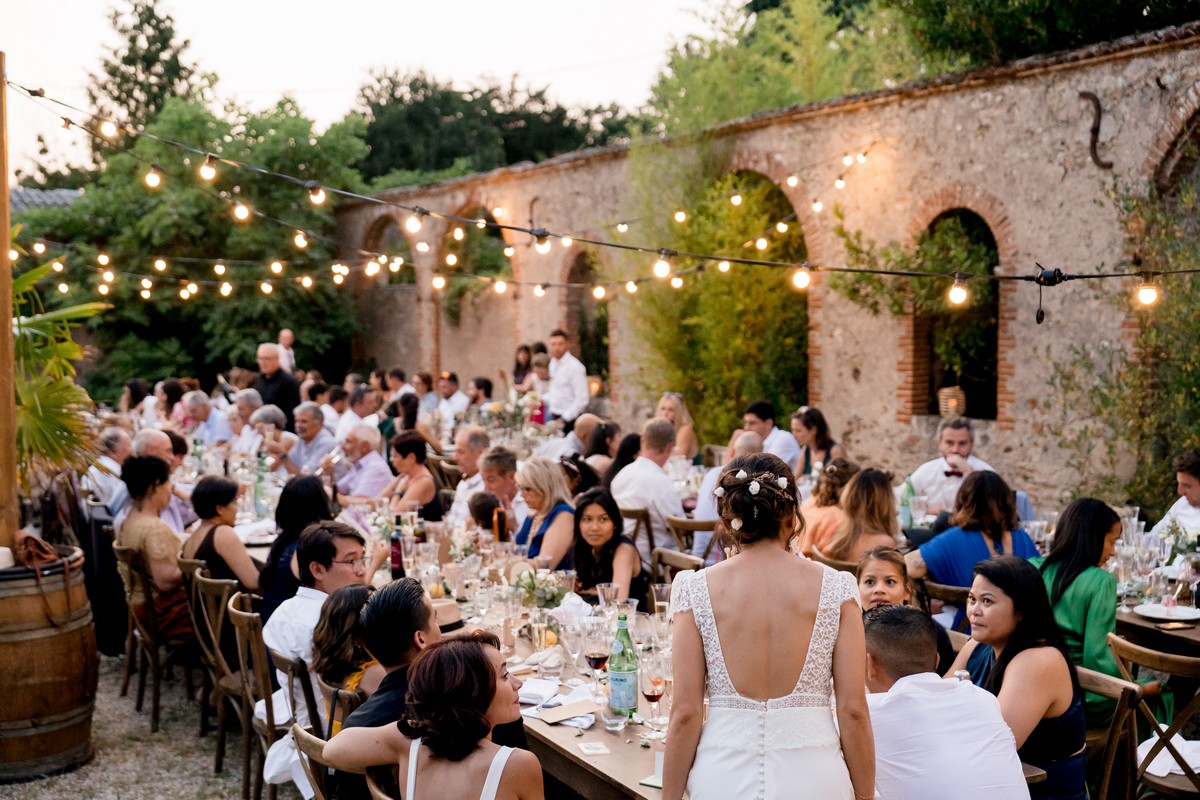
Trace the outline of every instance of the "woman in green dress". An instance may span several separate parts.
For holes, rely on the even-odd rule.
[[[1119,517],[1108,505],[1098,499],[1082,498],[1072,503],[1061,515],[1049,555],[1030,560],[1041,572],[1053,609],[1056,622],[1063,635],[1068,653],[1076,665],[1111,676],[1121,677],[1115,659],[1107,644],[1107,634],[1115,631],[1117,599],[1116,578],[1102,567],[1112,555],[1121,530]],[[1085,714],[1089,728],[1108,724],[1114,709],[1114,701],[1088,692],[1085,698]],[[1160,695],[1160,684],[1154,681],[1144,686],[1146,696]]]

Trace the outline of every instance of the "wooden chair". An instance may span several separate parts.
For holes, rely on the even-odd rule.
[[[126,694],[134,660],[140,658],[138,690],[135,708],[140,712],[143,707],[147,675],[151,676],[151,733],[157,732],[159,728],[161,702],[161,684],[165,671],[177,661],[184,662],[187,696],[189,700],[194,698],[191,668],[186,662],[187,651],[194,646],[194,640],[183,638],[163,638],[158,635],[159,625],[153,597],[153,581],[140,549],[116,545],[113,548],[119,563],[124,565],[127,572],[125,584],[129,623],[129,635],[127,639],[125,677],[121,695]],[[140,585],[140,590],[134,588],[134,577]]]
[[[812,556],[813,560],[837,570],[849,573],[853,575],[857,578],[858,570],[858,564],[855,562],[841,561],[824,555],[819,549],[814,546],[812,550]]]
[[[1143,693],[1137,705],[1156,741],[1136,768],[1137,781],[1156,794],[1195,797],[1200,791],[1200,778],[1171,741],[1200,709],[1200,693],[1196,694],[1175,716],[1165,731],[1160,727]],[[1193,681],[1200,679],[1200,658],[1164,653],[1130,642],[1109,632],[1107,639],[1123,677],[1128,681],[1135,682],[1138,669],[1143,668]],[[1183,771],[1182,775],[1172,773],[1163,778],[1147,773],[1147,767],[1165,748]]]
[[[291,727],[292,736],[301,755],[300,761],[313,789],[316,800],[326,800],[330,797],[329,774],[334,767],[323,757],[324,740],[312,734],[304,727],[294,723]],[[362,774],[359,770],[343,770],[341,771]]]
[[[211,649],[206,642],[200,616],[202,612],[199,606],[198,593],[195,581],[196,576],[205,572],[207,568],[206,562],[202,560],[188,559],[181,556],[176,559],[181,571],[184,591],[187,597],[189,614],[200,648],[200,658],[203,681],[200,702],[200,721],[199,736],[203,737],[208,733],[209,707],[214,690],[216,670],[210,654]]]
[[[668,528],[679,545],[681,551],[689,553],[693,552],[694,536],[696,532],[714,532],[713,540],[715,537],[715,527],[718,520],[694,520],[682,517],[668,516],[666,520]],[[712,538],[706,550],[706,556],[712,545]]]
[[[445,513],[448,513],[453,505],[455,498],[457,492],[453,489],[441,489],[439,492],[440,501]]]
[[[647,509],[632,509],[620,508],[619,512],[623,520],[634,522],[632,532],[626,532],[636,546],[638,542],[638,536],[644,528],[647,537],[648,550],[653,551],[655,547],[655,540]]]
[[[291,726],[292,719],[281,725],[276,725],[270,678],[270,665],[262,635],[261,615],[254,609],[254,596],[239,591],[228,600],[228,613],[235,630],[240,667],[239,674],[242,684],[242,719],[249,719],[254,736],[243,736],[242,751],[243,775],[242,800],[250,798],[251,770],[250,766],[252,745],[257,742],[258,756],[253,776],[253,797],[260,800],[262,796],[265,756],[271,745],[285,734]],[[265,718],[260,720],[254,713],[255,704],[260,700],[264,702]],[[267,790],[268,800],[276,800],[276,787],[271,783]]]
[[[275,667],[286,676],[287,697],[297,698],[297,686],[300,690],[299,695],[303,700],[309,728],[316,736],[324,738],[321,723],[323,716],[316,700],[316,692],[309,667],[303,659],[298,657],[290,657],[273,649],[268,648],[267,652]],[[293,708],[292,713],[293,719],[299,720],[298,710]]]
[[[232,705],[240,720],[243,739],[248,740],[253,734],[248,715],[243,714],[243,685],[239,674],[240,664],[229,662],[221,645],[226,640],[227,630],[232,634],[228,614],[228,601],[238,590],[237,581],[212,579],[206,574],[198,574],[195,578],[200,623],[197,628],[197,636],[213,666],[213,702],[217,710],[214,772],[222,772],[225,753],[227,708]]]
[[[724,462],[727,451],[726,445],[712,444],[703,444],[701,450],[703,467],[710,468],[721,466]]]
[[[947,633],[955,654],[960,653],[963,648],[971,640],[970,636],[962,632],[954,630],[948,630]]]
[[[670,583],[679,571],[688,570],[699,570],[704,568],[704,560],[692,555],[665,548],[655,548],[652,553],[650,578],[652,583]]]
[[[332,731],[334,722],[341,723],[366,700],[366,696],[360,690],[349,690],[328,684],[321,679],[319,675],[314,675],[318,689],[322,697],[327,713],[328,723],[325,730],[319,734],[324,738],[328,738],[327,733]]]
[[[367,787],[372,800],[398,800],[399,796],[397,777],[391,773],[395,766],[390,770],[386,767],[369,767],[365,773]],[[396,787],[396,794],[392,794],[386,787]]]
[[[1136,750],[1137,746],[1133,712],[1141,701],[1144,690],[1140,684],[1107,675],[1082,667],[1076,668],[1082,690],[1110,698],[1116,702],[1112,719],[1107,726],[1088,729],[1086,733],[1087,757],[1090,766],[1098,767],[1097,793],[1092,800],[1109,800],[1118,796],[1131,800],[1135,797]]]
[[[919,579],[914,582],[919,606],[928,613],[932,613],[932,600],[938,600],[944,603],[965,608],[969,589],[965,587],[958,587],[935,583],[927,579]],[[963,617],[955,627],[954,631],[965,632],[968,624],[965,613]]]

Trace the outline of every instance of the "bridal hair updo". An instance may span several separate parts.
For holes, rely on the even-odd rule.
[[[798,513],[797,490],[792,472],[784,462],[775,455],[760,453],[741,456],[734,459],[723,469],[714,492],[717,498],[717,509],[726,530],[726,536],[739,547],[766,539],[778,539],[783,532],[789,533],[789,539],[801,533],[804,524]]]

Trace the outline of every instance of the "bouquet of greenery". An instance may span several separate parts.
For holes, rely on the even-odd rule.
[[[528,570],[519,574],[515,584],[520,593],[523,605],[527,607],[548,608],[557,608],[567,593],[568,587],[562,584],[558,578],[547,570]]]

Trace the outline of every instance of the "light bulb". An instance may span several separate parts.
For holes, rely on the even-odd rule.
[[[956,277],[954,283],[950,288],[947,295],[949,302],[955,305],[961,305],[966,302],[969,296],[969,292],[962,277]]]
[[[854,156],[848,154],[842,158],[842,162],[845,166],[850,167],[854,162]]]
[[[312,287],[313,283],[312,278],[306,275],[299,280],[302,286],[307,289]]]
[[[419,215],[414,214],[406,220],[405,225],[406,230],[411,233],[418,233],[422,228],[422,221]]]
[[[545,297],[546,291],[542,284],[537,284],[534,288],[534,292],[535,296],[540,297]]]
[[[623,233],[627,232],[629,227],[627,223],[622,222],[617,224],[616,229],[619,233]]]
[[[310,188],[309,193],[310,202],[316,205],[320,205],[324,203],[326,199],[326,192],[319,186]]]
[[[107,269],[102,275],[102,279],[107,283],[111,283],[116,278],[113,272]]]
[[[303,249],[307,247],[308,243],[307,239],[303,231],[297,231],[293,238],[294,245],[299,249]]]
[[[393,273],[398,273],[404,264],[404,259],[400,257],[396,257],[389,265],[389,270]]]
[[[98,288],[98,292],[102,295],[107,295],[109,292],[109,286],[105,284],[101,284]]]
[[[760,251],[765,251],[769,246],[769,241],[764,237],[759,237],[755,243],[755,247]]]
[[[601,286],[596,286],[592,293],[595,299],[600,300],[604,299],[606,295],[606,291],[605,287]]]
[[[245,221],[249,219],[251,215],[251,211],[249,207],[243,203],[239,202],[234,206],[233,215],[237,221]]]
[[[743,201],[743,197],[739,194],[733,194],[730,199],[731,204],[735,206],[740,206]]]
[[[374,277],[379,273],[380,269],[378,264],[374,262],[368,262],[364,268],[364,274],[369,277]]]
[[[334,275],[332,279],[336,285],[341,285],[344,281],[344,276],[339,273]]]
[[[220,294],[224,297],[228,297],[232,293],[233,289],[232,285],[227,282],[223,282],[220,287]]]
[[[270,265],[271,272],[277,275],[282,273],[283,269],[283,264],[278,261],[273,261]]]
[[[570,248],[573,244],[573,240],[570,236],[561,237],[561,246],[564,248]]]
[[[151,291],[148,289],[142,289],[139,294],[143,299],[148,300],[151,298]]]
[[[145,184],[148,188],[155,189],[161,185],[162,181],[162,175],[158,168],[153,165],[145,174],[143,178]]]
[[[682,287],[684,282],[682,277],[678,276],[674,276],[671,280],[670,284],[673,288],[678,289]]]
[[[481,230],[487,229],[487,220],[482,217],[477,219],[476,223],[476,227]]]
[[[224,275],[226,271],[226,266],[220,263],[216,263],[213,268],[215,274],[219,276]]]
[[[52,264],[52,270],[61,273],[64,269],[64,265],[58,261],[54,261]]]
[[[638,291],[638,286],[636,282],[631,280],[625,284],[625,288],[628,293],[633,294]]]
[[[13,249],[9,249],[9,256],[10,262],[14,262],[18,260],[19,256],[18,250]]]
[[[107,266],[110,262],[110,258],[107,254],[101,253],[97,257],[97,263],[102,266]]]
[[[46,245],[42,242],[38,241],[33,244],[32,248],[36,254],[43,254],[46,250]]]
[[[507,283],[502,280],[497,280],[494,284],[494,289],[496,293],[501,294],[505,293],[507,290]]]
[[[815,213],[820,213],[823,209],[823,203],[819,200],[814,200],[811,207]]]
[[[141,285],[143,289],[152,289],[153,283],[149,278],[143,278],[141,281]]]
[[[154,263],[154,267],[157,271],[162,272],[166,270],[167,266],[167,262],[162,259],[157,259]]]
[[[544,255],[550,252],[551,248],[551,242],[547,239],[543,239],[536,242],[534,246],[535,250],[540,254]]]
[[[189,294],[194,295],[198,293],[199,288],[197,284],[193,282],[189,282],[186,287]]]
[[[430,248],[429,244],[426,242],[418,242],[416,246],[416,251],[423,253],[429,252]]]
[[[465,235],[464,230],[460,227],[455,227],[453,230],[453,238],[457,241],[462,241]]]
[[[60,282],[57,287],[60,293],[65,294],[69,291],[69,285],[65,282]]]
[[[206,156],[204,161],[198,170],[199,177],[205,181],[212,181],[216,175],[216,170],[213,156],[210,154]]]
[[[262,281],[260,285],[261,291],[265,294],[270,294],[273,290],[272,284],[266,281]]]
[[[838,177],[834,182],[835,188],[840,190],[845,188],[846,182],[842,177]]]
[[[1145,281],[1139,287],[1137,291],[1137,298],[1140,303],[1148,306],[1154,304],[1159,298],[1159,293],[1157,288],[1151,281]]]
[[[798,177],[795,175],[789,175],[786,180],[787,187],[795,188],[798,184]]]
[[[800,289],[805,289],[811,284],[811,276],[808,270],[804,269],[799,269],[792,275],[792,282],[795,288]]]
[[[855,158],[859,164],[864,164],[867,159],[865,153],[861,153],[856,154]]]
[[[376,257],[376,261],[381,265],[385,264],[387,261],[387,256],[384,254],[380,254]]]
[[[504,208],[498,206],[493,208],[492,212],[493,218],[498,219],[502,218],[505,212]]]
[[[654,275],[659,278],[665,278],[669,276],[671,269],[670,262],[665,258],[659,258],[654,265],[653,270]]]
[[[99,132],[103,137],[111,139],[116,136],[118,129],[117,125],[110,120],[103,120],[99,126]]]
[[[687,216],[685,212],[681,210],[674,212],[674,218],[677,223],[682,223],[686,221]]]
[[[191,296],[186,287],[179,290],[179,294],[182,300],[187,300]]]
[[[439,275],[435,275],[432,280],[432,285],[435,290],[443,290],[446,284],[446,280],[443,276]]]
[[[718,263],[717,267],[721,272],[725,273],[729,272],[731,266],[729,261],[723,260]]]
[[[511,259],[515,254],[515,249],[511,246],[506,246],[503,250],[503,255]]]
[[[789,227],[787,223],[783,221],[781,221],[776,224],[776,230],[780,233],[785,233],[788,231]]]
[[[448,266],[453,266],[457,265],[458,261],[457,255],[453,253],[450,253],[446,255],[445,261]]]

